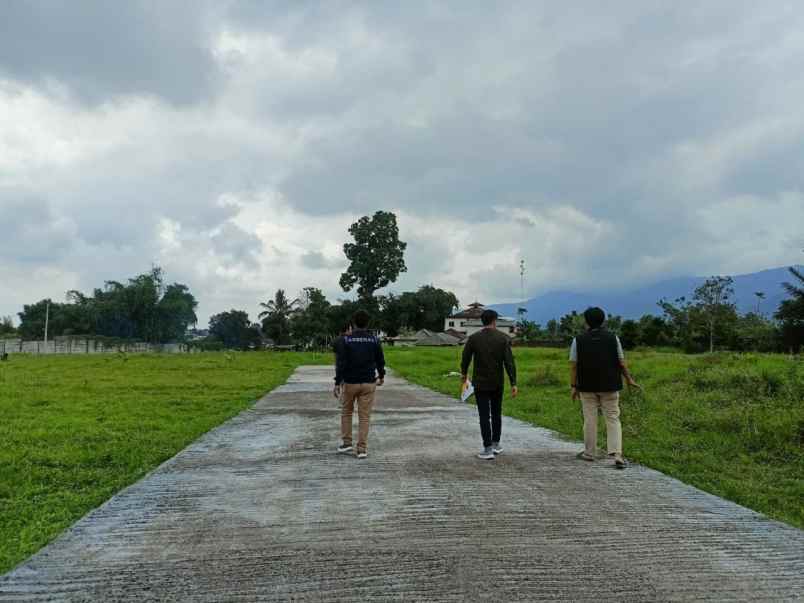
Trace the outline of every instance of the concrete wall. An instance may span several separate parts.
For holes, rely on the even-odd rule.
[[[166,353],[184,353],[189,351],[186,344],[171,343],[167,344],[152,344],[137,342],[115,344],[93,339],[61,339],[46,341],[24,341],[17,339],[0,339],[0,355],[4,353],[13,354],[17,353],[36,354],[94,354],[123,352],[132,353],[147,353],[151,352]]]
[[[470,319],[448,318],[445,321],[445,331],[449,329],[453,329],[457,331],[462,332],[469,336],[478,331],[482,330],[483,326],[480,319]],[[497,326],[500,331],[511,337],[515,337],[515,321],[500,318],[498,322]]]

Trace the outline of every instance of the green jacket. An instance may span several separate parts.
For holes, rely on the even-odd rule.
[[[461,373],[466,375],[470,364],[474,359],[472,382],[475,389],[483,391],[503,389],[504,385],[503,368],[507,374],[512,387],[516,385],[516,367],[511,348],[511,339],[499,330],[486,328],[468,337],[463,351],[461,367]]]

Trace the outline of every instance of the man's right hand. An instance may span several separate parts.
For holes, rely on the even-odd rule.
[[[333,394],[335,398],[340,399],[342,392],[342,386],[340,385],[335,385],[334,389],[333,390]]]
[[[580,394],[576,387],[571,387],[571,392],[572,400],[580,400]]]

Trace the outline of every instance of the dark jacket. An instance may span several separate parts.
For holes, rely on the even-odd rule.
[[[501,390],[504,386],[503,368],[507,374],[512,387],[516,385],[516,367],[512,352],[510,338],[499,330],[486,328],[469,336],[463,351],[461,367],[461,374],[467,374],[470,363],[474,360],[472,382],[476,390],[485,391]]]
[[[583,334],[576,337],[577,355],[577,390],[583,392],[608,392],[619,391],[623,389],[621,362],[618,353],[617,337],[609,331],[603,328],[589,330]]]
[[[378,373],[380,378],[385,378],[385,360],[381,345],[377,337],[367,331],[355,330],[352,334],[341,337],[336,343],[336,373],[335,382],[338,386],[343,383],[353,384],[364,383],[375,383]]]

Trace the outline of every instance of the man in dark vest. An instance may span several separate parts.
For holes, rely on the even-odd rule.
[[[571,388],[573,400],[580,399],[583,405],[585,450],[577,455],[580,459],[591,461],[596,460],[597,444],[597,412],[601,409],[606,419],[608,456],[614,459],[616,467],[622,469],[627,466],[622,454],[622,433],[620,420],[619,393],[623,388],[622,376],[630,386],[639,387],[628,371],[620,339],[604,327],[605,313],[602,309],[596,307],[585,310],[584,317],[588,328],[587,332],[573,339],[570,351],[571,373]]]
[[[367,458],[367,443],[371,411],[374,405],[376,386],[383,386],[385,374],[385,361],[381,345],[377,337],[367,330],[370,320],[369,313],[359,309],[352,319],[353,330],[340,338],[336,345],[336,370],[334,395],[341,400],[341,430],[342,442],[337,451],[341,453],[351,453],[353,449],[353,414],[356,403],[359,422],[357,448],[357,458],[363,459]]]
[[[516,368],[511,348],[510,337],[496,329],[497,313],[491,309],[482,311],[481,318],[483,329],[470,336],[465,345],[462,356],[461,371],[463,381],[466,382],[470,363],[474,360],[474,368],[472,380],[478,409],[483,448],[478,457],[485,460],[492,460],[504,451],[500,443],[501,435],[501,417],[504,383],[503,368],[507,374],[512,388],[512,397],[516,397],[518,392],[516,382]]]

